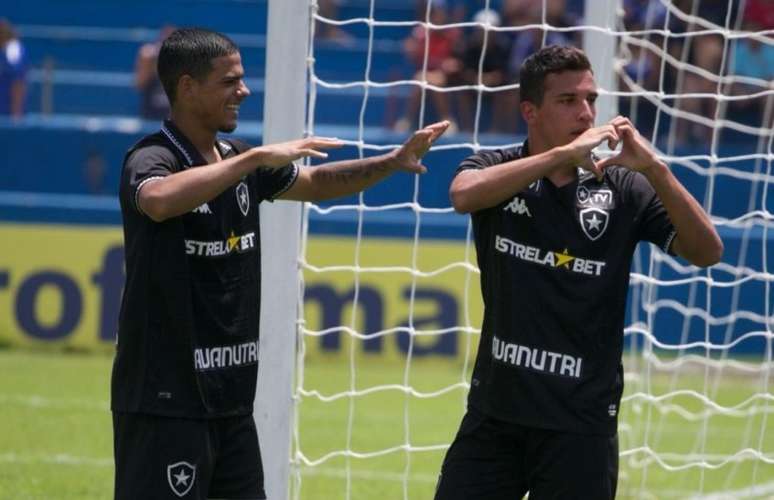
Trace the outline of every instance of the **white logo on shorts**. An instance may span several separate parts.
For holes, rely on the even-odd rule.
[[[185,496],[191,489],[194,483],[196,474],[196,466],[183,461],[181,461],[167,466],[167,477],[168,483],[173,492],[179,497]]]

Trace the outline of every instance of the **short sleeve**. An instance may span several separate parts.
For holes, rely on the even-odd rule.
[[[454,175],[456,175],[465,170],[480,170],[509,161],[510,161],[506,156],[502,150],[493,150],[491,151],[482,151],[472,155],[463,160],[458,167]]]
[[[272,201],[279,197],[293,185],[299,174],[300,168],[296,163],[291,163],[283,167],[278,168],[262,167],[258,167],[248,178],[252,180],[254,184],[254,189],[250,189],[251,193],[255,193],[255,201],[258,203],[265,200]],[[251,147],[248,143],[237,139],[229,139],[228,141],[238,154],[245,152]]]
[[[295,182],[299,174],[299,167],[294,162],[283,167],[277,168],[261,167],[257,168],[253,174],[256,186],[255,193],[257,193],[257,201],[259,202],[264,200],[273,201],[289,189]]]
[[[631,172],[632,176],[631,187],[631,197],[636,206],[637,215],[636,219],[637,223],[636,234],[637,239],[648,241],[660,247],[663,251],[674,255],[671,245],[677,233],[661,201],[652,186],[644,176],[637,172]]]
[[[173,153],[162,146],[147,146],[139,149],[129,154],[124,164],[121,178],[120,195],[137,213],[144,214],[138,204],[140,191],[148,182],[168,176],[172,173],[175,160]]]

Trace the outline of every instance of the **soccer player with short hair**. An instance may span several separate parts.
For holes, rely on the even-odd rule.
[[[171,115],[158,132],[143,138],[127,152],[121,175],[120,198],[124,228],[126,260],[126,281],[119,320],[117,351],[113,369],[111,406],[114,426],[115,499],[265,499],[258,438],[252,415],[259,350],[260,263],[259,202],[277,199],[319,200],[357,193],[399,170],[422,174],[421,157],[449,125],[441,121],[415,133],[402,147],[380,156],[303,168],[292,162],[303,157],[326,157],[321,150],[342,145],[340,141],[316,137],[257,147],[217,135],[235,130],[240,106],[250,92],[243,82],[244,72],[238,47],[222,34],[200,29],[178,29],[162,42],[158,58],[158,72],[171,105]]]
[[[597,90],[589,61],[581,49],[551,45],[527,57],[520,70],[521,113],[528,127],[527,140],[519,147],[476,153],[461,163],[449,191],[455,210],[471,214],[485,310],[480,344],[472,378],[467,411],[442,466],[435,500],[520,499],[529,491],[529,499],[611,499],[615,497],[618,465],[617,419],[623,386],[622,348],[625,305],[632,256],[637,243],[644,239],[699,266],[712,265],[720,260],[724,247],[707,214],[664,164],[627,118],[618,116],[606,124],[594,127]],[[611,149],[621,145],[621,151],[599,161],[591,151],[606,140]]]

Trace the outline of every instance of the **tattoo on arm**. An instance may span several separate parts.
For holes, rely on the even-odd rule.
[[[383,161],[375,161],[371,162],[367,162],[356,165],[349,165],[343,164],[351,162],[343,162],[339,165],[333,164],[321,167],[318,175],[323,179],[330,182],[339,182],[345,184],[361,179],[367,181],[375,174],[383,173],[389,170],[388,165]]]

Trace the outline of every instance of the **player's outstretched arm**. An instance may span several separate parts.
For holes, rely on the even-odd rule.
[[[723,244],[708,215],[696,200],[675,177],[665,163],[658,158],[655,152],[627,118],[619,116],[610,122],[616,129],[622,141],[622,148],[619,153],[598,163],[598,167],[603,169],[611,165],[619,165],[642,173],[650,182],[668,213],[677,233],[672,247],[675,252],[693,264],[699,266],[707,266],[715,264],[722,258]]]
[[[343,145],[340,141],[333,139],[311,137],[303,139],[256,147],[230,158],[204,166],[192,168],[163,177],[157,178],[143,185],[138,195],[139,208],[154,221],[159,222],[187,213],[203,203],[210,201],[222,192],[258,167],[282,167],[300,158],[308,156],[322,158],[328,157],[322,150]]]
[[[301,201],[316,201],[340,197],[359,192],[375,184],[394,172],[401,171],[418,174],[426,173],[426,168],[420,161],[436,139],[442,135],[449,126],[449,121],[442,121],[428,126],[415,132],[401,147],[385,154],[364,159],[348,160],[324,164],[314,167],[302,168],[296,181],[280,198]]]

